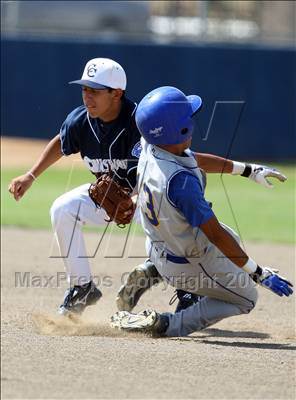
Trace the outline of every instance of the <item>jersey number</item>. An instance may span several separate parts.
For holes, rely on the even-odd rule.
[[[154,208],[153,199],[152,194],[150,190],[146,184],[145,185],[144,183],[143,188],[148,198],[148,201],[146,202],[147,210],[149,212],[145,212],[145,214],[148,219],[152,225],[157,226],[159,225],[159,222],[156,215]]]

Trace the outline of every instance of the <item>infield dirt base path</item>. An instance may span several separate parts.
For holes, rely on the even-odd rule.
[[[187,338],[154,339],[140,334],[125,334],[111,329],[108,324],[109,317],[116,311],[115,298],[122,275],[142,260],[131,258],[106,258],[99,252],[91,261],[94,274],[104,282],[101,286],[104,296],[97,305],[89,308],[78,323],[57,316],[55,311],[62,299],[66,284],[63,278],[63,265],[61,259],[48,257],[57,255],[51,232],[3,228],[2,236],[2,399],[38,399],[134,399],[138,398],[149,399],[295,399],[295,374],[293,353],[295,342],[294,296],[290,298],[280,298],[261,288],[259,300],[254,311],[248,315],[230,318]],[[247,243],[246,250],[260,263],[275,266],[280,265],[283,274],[294,280],[294,250],[292,246],[255,244]],[[165,289],[162,284],[143,296],[137,310],[152,306],[161,311],[172,310],[176,304],[169,306],[168,302],[173,292],[172,288]],[[97,245],[98,234],[86,233],[87,244],[91,255]],[[124,241],[118,234],[111,239],[111,247],[119,254]],[[144,237],[136,237],[131,249],[143,254]],[[21,284],[29,287],[15,287]],[[63,281],[58,285],[58,277]]]
[[[8,168],[24,168],[24,173],[28,167],[29,169],[39,157],[41,153],[49,142],[49,140],[32,139],[24,138],[7,137],[3,136],[5,137],[1,137],[1,166]],[[71,167],[74,161],[79,162],[75,165],[83,167],[84,168],[83,162],[78,154],[76,154],[69,157],[62,157],[55,165],[55,167],[64,168]]]

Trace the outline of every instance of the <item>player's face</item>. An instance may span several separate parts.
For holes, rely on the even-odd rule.
[[[188,148],[190,148],[192,141],[192,137],[189,138],[191,139],[189,139],[185,142],[182,144],[184,149],[184,150]]]
[[[99,118],[105,121],[109,121],[117,117],[118,104],[118,95],[116,90],[110,91],[107,89],[94,89],[87,87],[82,87],[82,93],[83,101],[89,113],[92,118]]]

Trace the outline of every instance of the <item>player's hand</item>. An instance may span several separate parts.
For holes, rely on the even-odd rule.
[[[256,274],[252,274],[251,276],[255,282],[266,288],[270,290],[274,293],[280,296],[284,295],[288,297],[293,293],[292,287],[293,287],[292,283],[285,278],[279,275],[277,270],[271,268],[265,267],[260,267],[261,271],[262,271],[260,275]]]
[[[34,180],[33,177],[28,174],[26,174],[15,178],[11,181],[8,187],[9,192],[13,195],[15,200],[17,201],[21,199],[25,193],[31,186]]]
[[[250,164],[251,170],[251,172],[248,178],[268,188],[273,188],[273,184],[266,178],[270,178],[269,177],[275,178],[282,182],[286,181],[287,180],[286,176],[276,169],[265,166],[254,164]]]

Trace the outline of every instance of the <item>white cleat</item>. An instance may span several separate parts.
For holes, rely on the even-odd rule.
[[[166,330],[168,326],[168,317],[158,314],[155,310],[148,309],[136,314],[125,311],[119,311],[114,314],[111,318],[110,326],[113,328],[129,331],[135,331],[150,332],[156,335],[163,335]]]

